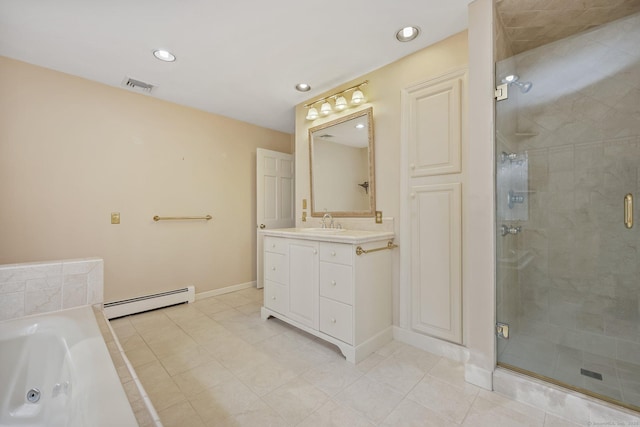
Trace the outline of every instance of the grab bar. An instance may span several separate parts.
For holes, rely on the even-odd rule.
[[[155,221],[166,220],[207,220],[207,221],[212,219],[212,215],[200,216],[193,216],[171,217],[161,217],[157,215],[153,217],[154,222]]]
[[[361,246],[357,246],[356,249],[356,255],[361,256],[359,255],[380,251],[384,250],[388,250],[399,247],[390,240],[389,242],[388,240],[387,246],[378,248],[365,250]]]

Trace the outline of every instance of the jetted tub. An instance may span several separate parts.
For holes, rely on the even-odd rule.
[[[0,322],[0,427],[10,426],[87,427],[133,427],[138,425],[99,329],[91,305],[76,308]]]

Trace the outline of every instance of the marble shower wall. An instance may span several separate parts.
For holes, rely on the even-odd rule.
[[[103,260],[96,258],[83,259],[21,264],[0,265],[0,321],[34,314],[38,314],[90,304],[103,303]]]
[[[548,339],[559,344],[604,356],[640,364],[639,261],[640,229],[638,224],[629,231],[623,224],[623,196],[632,192],[639,201],[640,128],[640,13],[584,33],[515,56],[517,73],[523,81],[533,81],[533,87],[528,94],[519,94],[517,101],[518,112],[516,130],[505,137],[516,145],[519,152],[527,152],[529,161],[529,220],[523,222],[523,231],[518,237],[517,250],[531,254],[531,260],[518,271],[520,328],[526,331],[543,331]]]

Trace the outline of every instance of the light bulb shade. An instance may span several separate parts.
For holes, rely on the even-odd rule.
[[[319,116],[318,112],[316,108],[310,108],[308,111],[306,118],[308,120],[314,120],[318,118]]]
[[[335,104],[335,109],[340,111],[345,109],[348,107],[347,102],[344,96],[340,96],[336,99]]]
[[[320,114],[324,116],[328,115],[332,112],[332,108],[329,102],[327,101],[323,103],[320,110]]]
[[[359,90],[355,90],[352,96],[351,103],[357,105],[364,103],[366,99],[365,98],[363,92]]]

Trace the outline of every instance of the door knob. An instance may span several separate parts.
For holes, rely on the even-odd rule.
[[[261,229],[265,229],[266,227],[266,225],[264,224],[260,224],[259,227]]]

